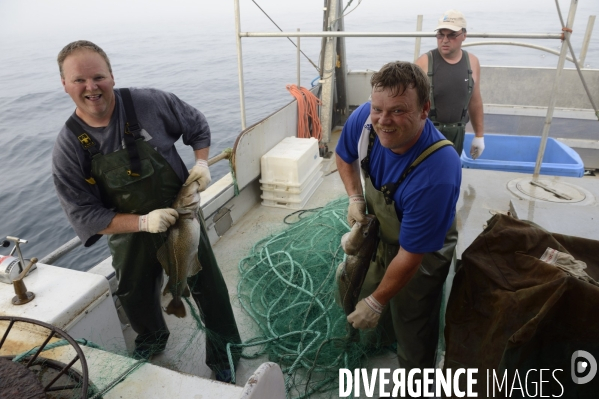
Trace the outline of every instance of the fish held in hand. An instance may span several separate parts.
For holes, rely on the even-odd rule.
[[[346,260],[337,267],[336,278],[338,289],[337,303],[342,307],[347,316],[354,311],[356,306],[363,282],[378,244],[378,235],[379,225],[378,221],[374,215],[366,215],[368,222],[365,224],[355,223],[350,231],[343,236],[341,240],[341,245],[344,251],[347,255]]]
[[[198,247],[200,240],[200,224],[198,218],[198,213],[200,202],[199,184],[195,181],[181,188],[172,206],[179,213],[179,217],[175,224],[170,227],[167,241],[161,246],[157,253],[158,260],[164,269],[168,277],[168,281],[163,293],[171,292],[173,298],[164,310],[168,314],[172,314],[181,318],[186,316],[186,311],[181,296],[189,297],[190,293],[187,283],[187,278],[198,273],[202,268],[198,259]]]

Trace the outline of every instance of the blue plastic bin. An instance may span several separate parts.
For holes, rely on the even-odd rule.
[[[470,157],[469,152],[474,133],[466,133],[464,147],[461,156],[462,167],[467,168],[506,171],[526,173],[533,174],[541,137],[537,136],[523,136],[492,134],[485,134],[485,148],[482,156],[475,160]],[[570,147],[552,138],[548,138],[546,148],[541,167],[540,174],[575,177],[582,177],[584,173],[584,165],[579,155]]]

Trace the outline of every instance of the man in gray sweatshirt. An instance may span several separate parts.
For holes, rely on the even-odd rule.
[[[197,180],[200,192],[205,190],[211,179],[207,163],[211,136],[209,126],[203,114],[172,94],[154,89],[114,89],[115,83],[109,59],[101,48],[89,41],[77,41],[66,45],[57,57],[62,84],[77,107],[58,135],[53,152],[53,177],[57,194],[70,223],[85,246],[93,245],[103,234],[107,235],[118,282],[116,293],[137,335],[133,356],[148,359],[152,354],[164,351],[169,334],[160,305],[163,270],[155,254],[168,235],[168,229],[180,215],[170,206],[182,186]],[[227,381],[231,379],[226,351],[226,342],[239,343],[240,339],[225,283],[214,257],[200,212],[201,235],[198,245],[198,255],[202,270],[188,280],[190,291],[203,317],[206,329],[206,364],[215,371],[217,380]],[[196,162],[191,171],[187,170],[174,145],[179,138],[194,151]],[[240,354],[234,353],[236,362]]]

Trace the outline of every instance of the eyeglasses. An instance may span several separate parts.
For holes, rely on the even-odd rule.
[[[455,32],[445,35],[446,34],[438,33],[436,34],[436,38],[439,40],[443,40],[446,36],[448,40],[454,40],[464,32],[462,31],[458,34]]]

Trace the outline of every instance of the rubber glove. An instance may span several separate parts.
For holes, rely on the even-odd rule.
[[[356,308],[347,318],[347,320],[355,329],[368,329],[373,328],[377,325],[384,307],[371,295],[370,296],[361,300],[357,303]]]
[[[146,215],[141,215],[139,218],[139,231],[154,233],[165,232],[169,227],[175,223],[179,216],[178,212],[174,209],[170,208],[164,208],[155,210]]]
[[[192,169],[189,170],[190,175],[185,182],[184,187],[194,181],[197,181],[199,185],[199,191],[202,192],[207,188],[211,181],[211,177],[207,161],[202,159],[197,159],[195,164]]]
[[[475,136],[472,141],[470,152],[472,159],[476,159],[481,156],[485,148],[484,139],[484,137],[477,137]]]
[[[366,207],[366,203],[363,195],[359,194],[349,196],[349,205],[348,209],[347,220],[351,228],[356,222],[363,224],[365,224],[368,222],[365,216]]]

